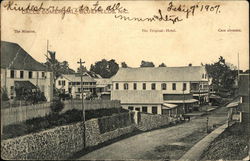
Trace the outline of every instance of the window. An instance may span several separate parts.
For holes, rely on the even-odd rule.
[[[207,74],[205,74],[205,80],[207,78]]]
[[[45,76],[45,72],[42,72],[42,78],[46,77]]]
[[[140,112],[140,108],[138,107],[136,107],[135,110]]]
[[[68,88],[68,92],[71,93],[72,89],[70,88]]]
[[[31,72],[30,70],[28,76],[29,74],[29,78],[32,78],[33,74],[32,70]]]
[[[183,83],[183,91],[185,91],[187,87],[186,83]]]
[[[202,78],[204,78],[204,74],[202,74]]]
[[[124,83],[124,90],[128,90],[128,83]]]
[[[136,90],[137,88],[137,84],[135,82],[133,85],[133,89]]]
[[[81,92],[81,88],[78,88],[78,92],[80,93]]]
[[[14,78],[15,76],[15,71],[13,70],[11,70],[10,75],[11,78]]]
[[[20,71],[20,78],[24,78],[24,71]]]
[[[117,91],[119,88],[119,83],[117,83],[115,85]]]
[[[80,82],[76,82],[76,85],[80,85]]]
[[[176,83],[172,83],[172,90],[176,90]]]
[[[63,80],[62,83],[63,86],[65,86],[65,80]]]
[[[156,84],[154,83],[151,84],[151,89],[154,90],[156,89]]]
[[[134,110],[134,107],[133,106],[129,106],[128,109],[130,110]]]
[[[162,83],[161,86],[162,90],[166,90],[167,88],[166,83]]]
[[[142,112],[143,112],[147,113],[147,106],[142,106]]]
[[[157,114],[157,106],[152,106],[152,112],[153,114]]]
[[[73,83],[69,82],[68,85],[71,85]]]
[[[143,90],[146,90],[146,83],[143,83]]]
[[[59,80],[58,83],[58,85],[61,85],[61,80]]]

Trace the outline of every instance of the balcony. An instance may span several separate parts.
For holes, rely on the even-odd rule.
[[[205,93],[209,91],[209,89],[190,89],[190,92],[193,93]]]

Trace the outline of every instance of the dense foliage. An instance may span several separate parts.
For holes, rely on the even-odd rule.
[[[73,74],[76,72],[73,69],[69,68],[69,65],[67,61],[65,61],[59,62],[56,58],[56,52],[48,51],[49,55],[47,55],[47,60],[45,64],[47,66],[48,70],[52,71],[54,76],[54,80],[56,80],[60,75],[65,74]]]
[[[8,101],[9,100],[7,90],[6,88],[1,88],[1,101]]]
[[[53,100],[50,106],[50,108],[52,112],[52,114],[60,114],[58,113],[62,111],[64,107],[64,103],[59,100]]]
[[[121,67],[124,68],[128,68],[128,64],[127,66],[126,62],[121,62]]]
[[[152,62],[142,60],[141,63],[140,67],[155,67],[154,63]]]
[[[217,92],[218,92],[221,90],[225,90],[232,91],[234,87],[235,83],[235,80],[237,76],[237,71],[234,69],[230,69],[229,65],[228,65],[225,60],[221,55],[219,59],[217,62],[210,64],[206,64],[206,69],[210,78],[212,78],[212,85]]]
[[[116,74],[119,68],[119,66],[115,61],[114,59],[109,60],[109,61],[105,59],[103,59],[100,61],[95,62],[95,65],[91,64],[90,71],[94,72],[94,73],[98,74],[103,78],[109,78]]]
[[[162,63],[158,66],[161,67],[166,67],[166,64],[164,63]]]
[[[46,98],[43,92],[42,93],[39,89],[33,90],[31,89],[17,88],[14,90],[16,91],[16,95],[15,100],[19,100],[24,101],[27,103],[31,104],[35,104],[37,103],[46,101]]]

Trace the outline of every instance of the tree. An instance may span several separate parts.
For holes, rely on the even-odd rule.
[[[162,63],[158,66],[161,67],[166,67],[165,63]]]
[[[91,64],[90,71],[95,72],[95,73],[100,75],[103,78],[109,78],[116,74],[119,68],[119,65],[114,61],[116,60],[112,59],[108,61],[105,59],[103,59],[100,61],[95,62],[95,65]]]
[[[248,73],[249,74],[250,73],[250,69],[248,69],[243,73]]]
[[[46,54],[47,60],[45,64],[48,68],[48,69],[52,71],[54,75],[54,80],[55,80],[60,76],[63,74],[72,74],[76,72],[73,69],[69,68],[69,65],[67,61],[60,62],[56,59],[55,54],[56,56],[56,52],[48,51],[49,55],[48,57]]]
[[[140,67],[155,67],[154,63],[152,62],[142,60],[141,63]]]
[[[87,71],[87,68],[84,66],[79,67],[77,69],[77,73],[83,73]]]
[[[128,68],[128,64],[127,66],[126,62],[121,62],[121,67],[124,68]]]
[[[206,64],[206,69],[210,78],[212,78],[212,86],[218,91],[221,89],[228,90],[232,91],[234,86],[235,80],[237,76],[237,71],[233,69],[233,70],[228,66],[225,60],[222,56],[220,56],[218,62],[216,62],[212,64]]]

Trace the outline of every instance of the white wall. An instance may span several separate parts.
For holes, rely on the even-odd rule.
[[[55,87],[58,89],[65,89],[65,92],[68,93],[69,83],[68,79],[66,79],[63,77],[58,77],[60,78],[56,79],[55,83]],[[63,81],[65,81],[65,85],[63,87],[62,82]],[[61,85],[59,85],[59,81],[61,81]]]
[[[183,83],[186,83],[187,89],[185,92],[186,93],[190,93],[190,82],[137,82],[136,81],[137,85],[137,90],[143,90],[143,85],[141,84],[146,83],[146,90],[152,90],[151,88],[151,84],[154,83],[156,84],[156,89],[154,90],[161,90],[165,93],[174,94],[179,94],[183,93],[182,88],[183,90]],[[124,90],[124,86],[123,85],[124,83],[128,83],[129,87],[128,90],[134,90],[133,85],[135,82],[117,82],[113,82],[113,90],[116,90],[116,85],[114,84],[119,83],[119,90]],[[167,85],[167,89],[165,90],[163,90],[162,89],[161,86],[162,83],[166,83]],[[176,90],[172,90],[172,83],[176,83]]]
[[[11,86],[14,86],[14,81],[29,81],[36,86],[37,86],[41,89],[44,89],[44,93],[46,98],[47,98],[47,101],[51,101],[51,100],[53,96],[53,77],[51,72],[45,72],[45,76],[44,78],[40,77],[42,76],[42,71],[33,71],[33,75],[32,78],[28,78],[28,75],[29,71],[25,70],[14,70],[15,72],[14,78],[11,78],[11,70],[9,69],[6,70],[6,69],[1,68],[1,72],[6,72],[7,70],[7,76],[5,79],[5,73],[2,74],[3,78],[1,76],[1,81],[3,80],[3,82],[1,84],[1,88],[5,86],[6,85],[8,96],[10,96],[10,90]],[[20,78],[20,71],[24,71],[24,77],[22,78]],[[38,76],[39,76],[37,79],[37,73],[39,73]],[[6,79],[6,83],[5,81]]]

